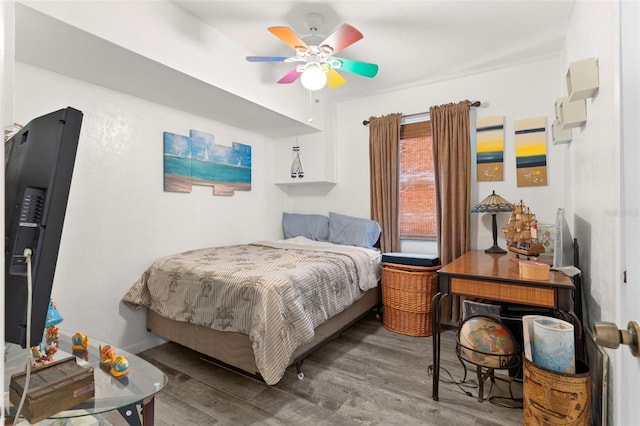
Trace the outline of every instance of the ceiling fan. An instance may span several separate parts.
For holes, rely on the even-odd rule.
[[[279,80],[278,84],[290,84],[300,78],[302,85],[309,90],[319,90],[326,85],[330,88],[337,88],[347,81],[338,71],[343,71],[370,78],[376,77],[379,65],[332,56],[363,38],[362,33],[349,24],[343,24],[324,40],[315,35],[317,24],[322,18],[315,14],[310,14],[316,16],[308,16],[308,27],[313,35],[305,38],[306,42],[302,39],[289,27],[279,26],[267,28],[270,32],[295,50],[295,56],[247,56],[246,60],[250,62],[290,62],[298,65]]]

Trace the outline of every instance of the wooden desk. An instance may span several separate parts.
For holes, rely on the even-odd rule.
[[[433,353],[434,363],[432,396],[434,400],[438,400],[440,356],[441,308],[440,304],[442,297],[448,294],[454,294],[528,306],[551,308],[571,314],[573,306],[572,297],[575,286],[570,278],[559,272],[551,271],[550,281],[539,281],[522,279],[519,275],[518,263],[513,261],[513,254],[488,254],[483,251],[469,251],[442,268],[438,271],[439,283],[439,289],[433,299],[432,307],[433,335]]]

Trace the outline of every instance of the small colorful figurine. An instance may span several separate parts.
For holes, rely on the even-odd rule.
[[[57,351],[57,346],[53,345],[49,346],[48,346],[46,350],[47,354],[51,357],[53,357]]]
[[[129,364],[125,357],[120,355],[115,358],[112,364],[111,371],[111,375],[117,378],[121,378],[127,375],[129,368]]]
[[[47,363],[53,360],[53,355],[57,352],[60,332],[57,326],[63,319],[58,310],[55,302],[50,298],[45,324],[45,335],[43,340],[44,344],[43,351],[48,359]]]
[[[46,341],[48,345],[55,345],[57,346],[59,338],[60,332],[59,333],[59,328],[55,326],[51,326],[46,328]]]
[[[109,367],[109,370],[116,358],[115,351],[110,345],[104,345],[106,346],[99,345],[100,357],[100,364]]]
[[[85,336],[78,332],[72,336],[72,350],[75,351],[85,351],[87,350],[89,345],[88,340],[88,336]]]
[[[33,360],[37,360],[46,355],[42,349],[41,343],[40,345],[34,346],[31,347],[31,352],[32,358]]]
[[[52,355],[55,353],[55,349],[53,352],[46,351],[43,347],[41,343],[40,345],[31,347],[32,363],[32,367],[37,367],[48,364],[53,361]]]
[[[45,327],[49,327],[57,325],[63,321],[63,319],[58,310],[56,302],[50,299],[46,318]]]

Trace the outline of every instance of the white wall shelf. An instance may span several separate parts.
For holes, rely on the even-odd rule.
[[[570,64],[566,75],[567,91],[569,99],[572,102],[592,97],[599,86],[598,69],[598,64],[596,58],[588,58],[583,60],[577,61]]]
[[[304,186],[334,186],[338,182],[326,180],[305,180],[304,178],[300,179],[296,178],[296,180],[292,179],[291,181],[284,181],[276,182],[275,185],[283,187]]]
[[[573,102],[570,102],[568,97],[556,98],[555,106],[556,114],[556,118],[559,125],[563,130],[583,126],[586,122],[587,117],[586,110],[586,102],[584,99]]]

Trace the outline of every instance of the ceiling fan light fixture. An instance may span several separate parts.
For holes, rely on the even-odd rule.
[[[319,27],[323,22],[322,15],[312,14],[306,17],[305,24],[311,35],[302,40],[290,27],[278,26],[269,27],[268,31],[295,50],[295,56],[291,57],[279,56],[246,56],[248,62],[284,62],[297,64],[295,68],[291,70],[276,82],[280,84],[290,84],[300,79],[303,87],[310,91],[317,91],[327,86],[332,89],[337,88],[347,81],[338,71],[343,71],[370,78],[374,77],[378,71],[378,65],[344,58],[333,57],[333,55],[343,50],[363,38],[362,33],[349,24],[342,24],[327,37],[323,39],[317,32]]]
[[[300,78],[301,79],[301,83],[307,90],[314,91],[322,89],[326,85],[327,81],[327,76],[325,72],[319,67],[308,67],[302,74]]]

